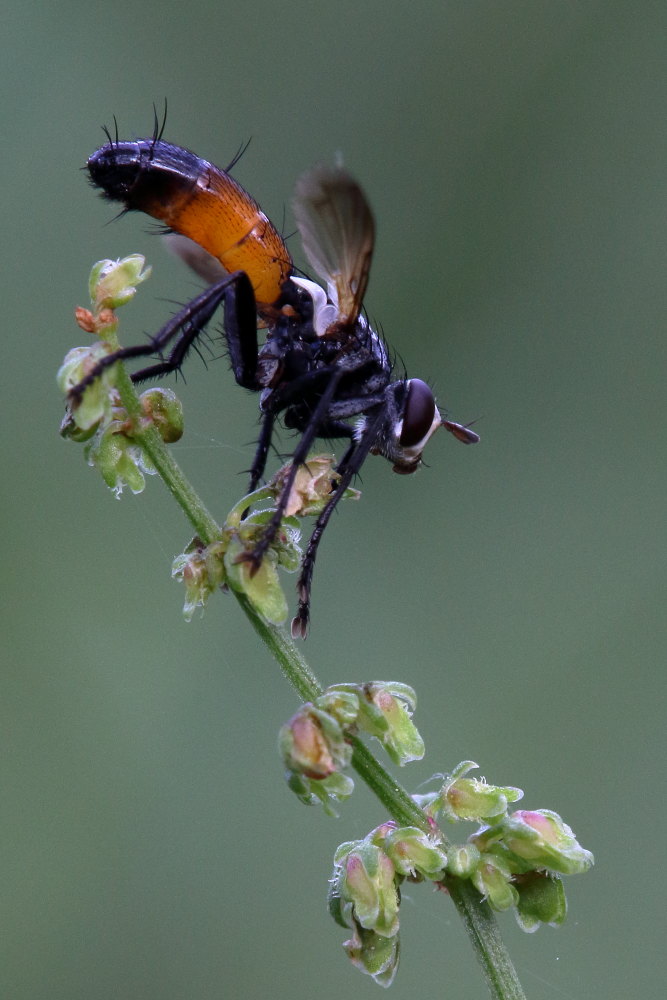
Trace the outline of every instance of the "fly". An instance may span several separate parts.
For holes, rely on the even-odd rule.
[[[300,434],[273,515],[254,547],[241,556],[257,571],[280,526],[297,472],[317,438],[345,440],[348,445],[336,469],[336,483],[313,528],[298,578],[298,611],[292,623],[292,636],[305,637],[309,625],[311,584],[319,542],[337,504],[369,454],[384,455],[398,474],[415,473],[428,440],[442,426],[466,445],[479,441],[471,427],[450,421],[438,407],[430,387],[419,378],[393,378],[393,362],[383,340],[371,327],[362,311],[375,239],[374,219],[361,187],[342,166],[316,166],[297,182],[293,207],[305,254],[323,285],[297,274],[285,241],[255,201],[230,174],[183,148],[166,143],[157,131],[151,138],[123,141],[110,137],[86,162],[91,180],[106,198],[160,220],[174,234],[184,238],[179,253],[210,285],[144,344],[120,349],[102,359],[71,393],[74,403],[104,369],[118,360],[153,355],[160,359],[131,375],[135,384],[179,369],[187,353],[220,307],[224,313],[224,332],[234,376],[239,385],[259,393],[261,427],[250,474],[249,493],[256,489],[263,477],[276,421]],[[258,327],[265,332],[264,343],[259,344]]]

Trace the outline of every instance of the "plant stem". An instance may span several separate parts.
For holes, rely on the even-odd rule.
[[[146,452],[174,498],[183,510],[198,536],[205,545],[222,538],[222,530],[195,491],[168,449],[154,425],[146,420],[134,386],[122,365],[118,365],[119,369],[116,384],[122,403],[134,425],[134,438]]]
[[[494,914],[469,881],[448,877],[441,883],[447,890],[463,921],[493,997],[499,1000],[525,1000],[525,996],[506,948],[500,936]],[[221,537],[221,529],[199,498],[175,461],[154,426],[145,420],[133,384],[120,365],[117,386],[122,402],[135,425],[134,437],[143,447],[203,543],[207,545]],[[359,776],[371,789],[394,820],[400,825],[416,826],[428,833],[433,832],[424,813],[357,737],[350,737],[353,748],[352,764]],[[245,595],[234,592],[244,612],[302,701],[312,701],[322,693],[323,688],[294,642],[282,628],[268,624],[261,618]]]
[[[507,949],[501,937],[495,915],[486,901],[482,900],[478,892],[469,880],[447,877],[443,883],[463,921],[475,953],[484,973],[491,996],[500,1000],[527,1000]]]

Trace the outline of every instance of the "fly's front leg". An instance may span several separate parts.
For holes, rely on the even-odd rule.
[[[326,424],[326,415],[333,399],[342,374],[340,368],[312,373],[311,381],[321,381],[324,375],[329,376],[326,386],[297,445],[280,493],[277,499],[275,511],[256,544],[253,548],[239,557],[239,561],[245,561],[251,564],[251,570],[253,574],[257,572],[268,549],[274,540],[281,524],[298,469],[305,461],[313,442],[320,432],[322,424]]]
[[[369,418],[360,438],[352,443],[345,454],[338,468],[340,476],[335,490],[318,517],[305,553],[297,586],[297,591],[299,600],[297,613],[290,625],[293,638],[305,638],[308,631],[310,612],[310,602],[312,579],[318,547],[324,531],[335,508],[353,479],[360,469],[376,439],[385,415],[380,410],[374,417]]]

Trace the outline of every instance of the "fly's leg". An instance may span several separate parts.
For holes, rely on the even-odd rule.
[[[121,348],[102,358],[80,382],[70,390],[69,397],[75,403],[80,402],[83,392],[108,368],[117,362],[161,353],[173,342],[171,350],[167,357],[132,374],[132,381],[138,383],[178,370],[181,366],[188,352],[220,306],[224,303],[225,321],[224,328],[233,369],[237,382],[247,388],[256,389],[257,345],[256,306],[252,286],[245,272],[235,272],[208,288],[189,303],[144,344]]]
[[[322,369],[298,380],[302,387],[327,377],[326,386],[302,434],[291,460],[290,467],[277,500],[275,511],[254,547],[239,557],[239,561],[251,563],[251,573],[257,572],[266,553],[275,538],[281,523],[298,469],[303,465],[314,440],[320,434],[322,425],[327,425],[326,415],[336,392],[342,373],[341,369]],[[278,408],[271,411],[276,412],[288,405],[283,399]],[[294,392],[295,382],[289,388],[290,395]]]
[[[375,441],[384,418],[384,412],[380,411],[369,419],[360,438],[351,444],[338,468],[340,476],[335,491],[319,515],[309,541],[303,561],[297,587],[299,601],[297,613],[290,625],[293,638],[305,638],[309,627],[311,587],[314,568],[318,547],[325,529],[335,508],[354,477],[359,471]]]
[[[263,476],[270,446],[276,417],[276,411],[270,410],[264,414],[259,437],[252,465],[250,469],[250,479],[248,489],[249,493],[254,492]]]

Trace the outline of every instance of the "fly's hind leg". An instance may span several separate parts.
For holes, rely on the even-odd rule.
[[[179,370],[188,352],[202,333],[219,307],[224,304],[225,323],[224,328],[236,381],[246,388],[256,389],[257,345],[256,306],[252,286],[245,272],[235,272],[205,290],[183,308],[144,344],[125,347],[103,357],[79,383],[70,390],[69,397],[74,404],[80,402],[84,391],[108,368],[117,362],[155,355],[159,356],[160,360],[132,374],[131,378],[135,384]],[[163,353],[171,344],[171,348],[166,358]]]

